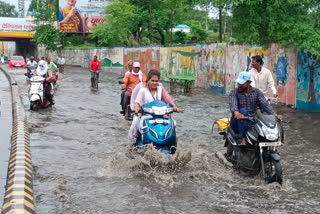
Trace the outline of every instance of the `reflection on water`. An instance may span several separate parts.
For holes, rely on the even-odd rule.
[[[67,68],[66,74],[62,74],[56,94],[56,111],[45,109],[38,112],[28,112],[31,134],[33,164],[35,169],[34,184],[37,213],[238,213],[320,213],[319,203],[320,175],[319,141],[320,135],[319,125],[320,113],[307,113],[284,107],[277,107],[277,112],[284,115],[285,140],[286,144],[280,148],[281,160],[284,172],[284,185],[267,184],[259,177],[249,177],[222,165],[215,156],[215,152],[224,150],[222,137],[215,131],[211,133],[212,123],[218,119],[229,116],[228,97],[211,93],[205,90],[196,89],[189,95],[177,94],[173,96],[177,106],[185,110],[183,114],[173,114],[177,123],[178,149],[183,155],[191,150],[192,160],[185,164],[165,159],[152,149],[143,157],[138,155],[133,159],[126,157],[128,143],[127,134],[130,123],[119,114],[120,90],[118,83],[119,76],[108,73],[102,73],[98,92],[92,92],[90,88],[89,73],[79,68]],[[16,77],[19,83],[26,108],[28,108],[27,85],[21,72],[17,72]]]

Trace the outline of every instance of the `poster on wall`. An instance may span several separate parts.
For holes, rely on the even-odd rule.
[[[34,33],[34,27],[36,26],[33,18],[11,18],[1,17],[0,22],[0,37],[11,38],[33,38]]]
[[[112,0],[59,0],[59,31],[69,33],[88,33],[92,32],[92,28],[98,24],[104,22],[107,15],[105,11],[106,6],[111,4]]]

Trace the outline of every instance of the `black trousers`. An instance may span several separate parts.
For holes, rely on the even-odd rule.
[[[45,97],[47,101],[48,100],[51,105],[54,105],[53,95],[52,97],[51,92],[52,87],[50,83],[46,82],[44,83],[45,85],[45,91],[44,89],[45,93]]]

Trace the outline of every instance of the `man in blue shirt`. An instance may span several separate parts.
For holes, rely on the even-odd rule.
[[[242,140],[241,141],[241,145],[247,145],[246,138],[246,134],[249,126],[254,124],[248,121],[242,119],[247,116],[254,117],[256,114],[257,106],[263,110],[268,114],[273,114],[278,117],[274,112],[271,106],[263,94],[259,89],[255,88],[250,85],[251,81],[251,77],[249,72],[240,72],[236,82],[239,87],[232,90],[229,96],[229,101],[230,109],[232,116],[230,124],[232,129],[241,136]]]

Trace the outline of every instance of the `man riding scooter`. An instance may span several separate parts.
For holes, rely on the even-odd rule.
[[[33,73],[37,67],[37,63],[34,59],[34,56],[31,56],[29,62],[28,60],[26,67],[27,65],[27,73],[25,73],[25,76],[27,76],[27,78],[32,78],[30,77],[34,74]]]
[[[120,113],[122,113],[125,115],[126,115],[128,107],[129,104],[130,106],[130,101],[133,89],[140,83],[143,82],[145,85],[146,81],[146,76],[140,70],[140,63],[138,62],[134,62],[133,65],[133,71],[129,73],[126,73],[125,77],[123,79],[122,89],[126,91],[124,95],[123,104],[123,111]]]
[[[229,96],[229,100],[230,110],[232,114],[231,122],[230,123],[231,127],[234,131],[240,135],[241,139],[241,144],[239,145],[245,146],[247,145],[246,136],[248,128],[253,125],[250,121],[242,120],[246,117],[253,117],[256,115],[257,107],[258,106],[262,109],[268,114],[273,114],[277,117],[280,117],[275,114],[273,109],[261,91],[257,88],[251,86],[251,76],[249,72],[240,72],[240,73],[236,82],[239,87],[232,90]]]

